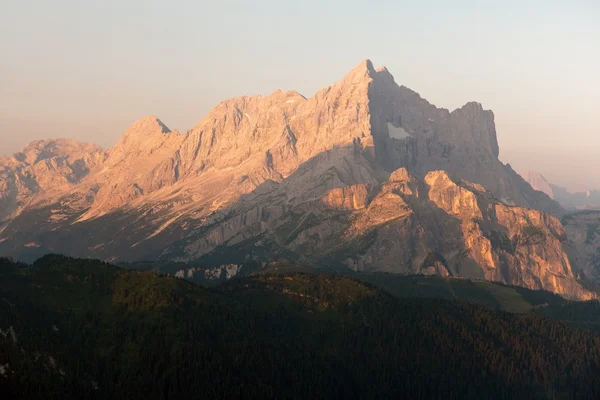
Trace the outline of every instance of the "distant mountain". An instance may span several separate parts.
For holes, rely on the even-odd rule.
[[[258,274],[207,289],[170,277],[122,269],[93,260],[77,260],[54,255],[43,257],[31,266],[0,260],[0,397],[10,399],[196,398],[293,398],[409,398],[414,399],[599,398],[600,386],[596,373],[600,360],[600,336],[580,327],[598,329],[598,302],[572,303],[550,294],[462,280],[451,283],[431,278],[413,277],[397,280],[380,277],[390,289],[405,287],[421,298],[399,298],[373,286],[345,276],[304,274],[287,272]],[[482,301],[494,299],[521,310],[520,314],[501,312],[460,301],[431,299],[431,293],[451,291],[453,284],[459,295]]]
[[[544,178],[544,176],[537,172],[533,171],[529,171],[524,175],[524,179],[531,185],[533,189],[544,193],[548,195],[549,197],[554,199],[554,193],[550,183]]]
[[[90,170],[104,162],[106,153],[98,146],[64,139],[42,140],[34,141],[21,151],[10,158],[4,157],[0,159],[0,231],[16,216],[26,210],[42,207],[54,201],[69,192],[89,174]]]
[[[588,190],[575,192],[563,187],[548,182],[540,173],[533,171],[529,171],[523,174],[524,179],[530,184],[533,189],[546,193],[550,197],[558,202],[566,209],[570,211],[577,210],[600,209],[600,191],[596,190]]]
[[[600,210],[600,191],[596,190],[589,190],[578,192],[572,192],[565,188],[551,184],[552,189],[555,194],[555,199],[561,203],[566,208],[570,210],[572,209],[581,210]]]
[[[242,97],[222,102],[187,133],[172,131],[155,116],[143,118],[132,125],[113,148],[107,150],[91,149],[81,156],[77,148],[67,155],[68,167],[58,175],[67,178],[75,162],[82,170],[51,189],[23,189],[18,171],[37,165],[32,160],[20,167],[4,167],[1,196],[13,202],[0,227],[0,253],[29,261],[46,253],[55,252],[114,261],[173,261],[214,268],[251,260],[260,263],[283,257],[313,265],[334,265],[355,270],[437,274],[478,278],[549,290],[571,297],[588,298],[594,295],[580,286],[562,246],[566,238],[558,217],[566,211],[545,194],[535,190],[509,166],[500,163],[493,113],[472,102],[454,111],[436,108],[410,89],[398,85],[386,68],[375,69],[368,59],[335,84],[307,99],[296,92],[276,92],[268,96]],[[17,154],[2,165],[24,163]],[[34,181],[45,181],[41,172]]]

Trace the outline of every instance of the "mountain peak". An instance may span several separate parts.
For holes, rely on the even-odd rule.
[[[354,69],[361,69],[366,71],[373,72],[375,71],[372,61],[369,59],[365,59],[360,62],[360,64]]]
[[[347,82],[356,83],[365,79],[372,79],[376,72],[373,66],[373,63],[368,59],[361,61],[357,66],[348,73],[342,81]]]
[[[538,179],[538,178],[543,180],[546,181],[547,181],[545,177],[540,173],[536,171],[530,170],[526,172],[527,177],[532,177]]]
[[[172,132],[156,115],[151,115],[139,119],[129,126],[122,135],[119,141],[115,147],[120,147],[136,143],[150,140],[154,137],[160,137]]]
[[[129,133],[139,131],[146,131],[150,130],[153,132],[159,132],[163,134],[171,133],[171,130],[155,115],[151,115],[140,118],[136,121],[127,129],[125,133]]]
[[[546,193],[550,198],[554,198],[554,193],[552,188],[549,183],[543,175],[539,172],[530,170],[525,173],[524,176],[525,180],[530,184],[533,189]]]
[[[381,80],[390,84],[394,84],[395,80],[393,76],[388,69],[384,66],[381,67],[376,69],[375,73],[376,73],[377,78]]]
[[[118,163],[134,155],[139,156],[147,156],[161,148],[165,151],[169,151],[170,146],[166,144],[173,142],[179,143],[181,135],[177,135],[177,131],[171,131],[159,118],[154,115],[150,115],[142,118],[130,125],[125,131],[115,146],[110,151],[109,164]]]

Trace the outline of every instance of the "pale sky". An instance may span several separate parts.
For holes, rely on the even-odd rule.
[[[67,137],[111,147],[130,123],[145,115],[156,114],[172,129],[189,130],[219,101],[239,95],[268,94],[278,89],[299,91],[307,97],[339,79],[367,57],[377,66],[386,65],[400,84],[404,84],[438,106],[453,109],[474,100],[495,111],[502,160],[522,169],[537,169],[552,181],[565,186],[600,188],[600,7],[598,0],[529,0],[511,1],[457,0],[450,1],[344,0],[217,0],[158,1],[2,0],[0,19],[0,155],[14,153],[35,138]]]

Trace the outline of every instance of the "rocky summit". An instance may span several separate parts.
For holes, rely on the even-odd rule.
[[[531,185],[534,190],[540,191],[548,195],[549,197],[554,199],[554,192],[550,183],[546,179],[543,175],[538,172],[534,171],[528,171],[524,175],[524,179]]]
[[[20,153],[0,161],[0,254],[28,261],[50,251],[114,261],[180,261],[192,264],[238,265],[247,261],[266,262],[279,258],[356,270],[446,275],[490,280],[553,291],[567,297],[587,299],[594,296],[579,284],[564,246],[568,237],[558,218],[566,211],[546,194],[535,190],[512,169],[498,160],[499,151],[493,113],[474,101],[454,111],[437,108],[415,92],[398,84],[386,68],[375,69],[367,59],[336,83],[307,98],[298,93],[278,91],[268,96],[241,97],[221,102],[192,129],[182,133],[171,130],[156,117],[146,117],[132,124],[113,148],[106,150],[69,141],[35,142]]]

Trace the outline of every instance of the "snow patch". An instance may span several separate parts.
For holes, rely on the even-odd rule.
[[[388,127],[389,137],[392,138],[401,140],[410,137],[410,134],[405,130],[401,127],[396,127],[392,124],[388,122],[387,125]]]
[[[292,99],[286,101],[287,104],[291,104],[296,102],[296,100]]]
[[[9,371],[9,365],[8,363],[6,364],[0,364],[0,376],[7,376]]]

